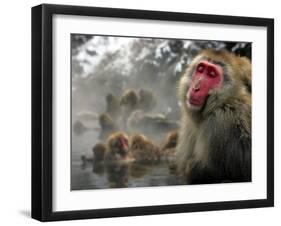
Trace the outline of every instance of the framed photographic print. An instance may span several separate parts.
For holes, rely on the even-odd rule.
[[[32,217],[41,221],[48,221],[187,212],[246,208],[269,207],[274,204],[274,19],[152,11],[43,4],[32,8]]]

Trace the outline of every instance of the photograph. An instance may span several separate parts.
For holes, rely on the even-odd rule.
[[[86,34],[70,33],[71,60],[71,75],[71,151],[71,190],[105,189],[184,185],[252,182],[252,76],[252,43],[237,41],[181,39],[105,35],[101,34]]]
[[[274,206],[274,19],[267,18],[180,12],[82,6],[42,4],[32,8],[32,206],[32,218],[42,221],[52,221],[178,213],[268,207]]]

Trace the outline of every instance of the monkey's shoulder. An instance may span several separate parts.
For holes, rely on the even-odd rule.
[[[213,131],[213,135],[219,139],[223,138],[228,139],[236,137],[242,138],[247,140],[251,138],[251,111],[248,107],[242,108],[236,108],[225,106],[215,110],[210,114],[205,123],[204,129],[208,131]]]
[[[238,113],[233,109],[221,109],[214,112],[213,116],[210,116],[205,126],[210,130],[204,130],[209,132],[204,134],[206,136],[210,164],[214,167],[210,167],[215,170],[214,174],[219,174],[223,180],[226,178],[235,181],[250,181],[251,177],[251,129],[251,121],[246,114]]]

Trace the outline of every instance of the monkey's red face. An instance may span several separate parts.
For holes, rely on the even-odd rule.
[[[221,66],[211,63],[205,60],[203,60],[198,63],[192,75],[192,79],[190,87],[186,94],[187,96],[186,103],[188,107],[196,109],[199,109],[204,105],[211,90],[218,89],[220,88],[222,82],[223,74],[223,70]]]
[[[128,139],[126,137],[122,136],[120,136],[118,140],[119,151],[122,156],[127,154],[127,153],[129,149],[128,143]]]

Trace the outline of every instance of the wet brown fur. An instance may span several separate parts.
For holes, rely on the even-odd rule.
[[[99,162],[104,160],[106,152],[106,145],[103,143],[98,143],[93,147],[94,161],[95,161]]]
[[[147,162],[156,161],[159,159],[160,153],[159,147],[156,145],[150,140],[145,136],[142,134],[135,134],[130,137],[130,149],[134,157],[135,161],[142,162]]]
[[[106,161],[109,162],[120,161],[127,162],[132,160],[132,156],[130,151],[129,148],[129,137],[123,132],[117,132],[112,134],[108,137],[106,146],[107,150],[105,158]],[[126,151],[120,144],[120,139],[125,139],[128,143],[128,148]]]
[[[115,120],[119,118],[121,113],[121,110],[120,101],[117,97],[112,94],[108,94],[106,97],[106,112]]]

